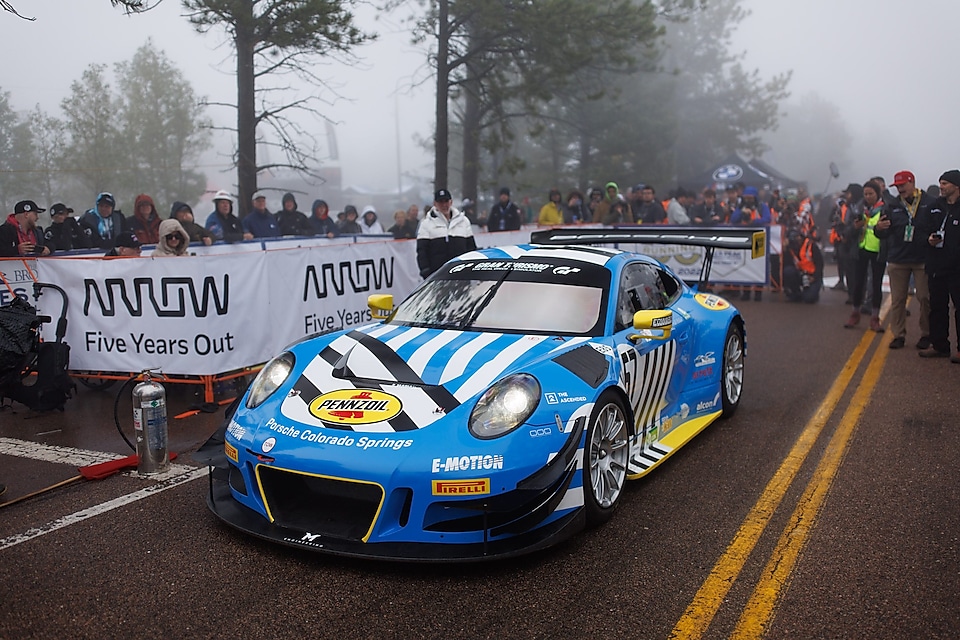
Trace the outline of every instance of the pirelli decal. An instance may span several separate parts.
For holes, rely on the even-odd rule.
[[[622,346],[620,350],[621,370],[621,382],[630,400],[635,417],[636,433],[643,433],[657,418],[664,400],[676,358],[676,342],[671,340],[649,352],[641,354],[635,349]]]
[[[432,480],[432,494],[438,496],[461,496],[486,495],[490,493],[490,478],[483,478],[481,479],[453,480]]]

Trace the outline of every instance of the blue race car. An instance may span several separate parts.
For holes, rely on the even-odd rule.
[[[720,237],[704,230],[683,229],[643,232],[638,229],[554,231],[534,235],[534,244],[478,250],[453,259],[394,308],[392,296],[370,296],[371,311],[383,322],[308,338],[289,347],[264,366],[220,432],[204,447],[211,455],[210,509],[222,520],[253,535],[292,546],[341,555],[411,561],[483,560],[506,557],[544,548],[587,526],[606,522],[619,506],[626,480],[644,476],[713,421],[734,414],[741,400],[745,357],[744,320],[725,299],[691,288],[662,263],[640,254],[584,244],[655,242],[706,246],[703,281],[716,247],[763,250],[764,231],[732,229]]]

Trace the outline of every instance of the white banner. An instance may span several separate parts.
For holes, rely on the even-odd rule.
[[[365,300],[370,293],[391,293],[402,299],[419,283],[413,240],[372,244],[353,244],[175,258],[84,259],[44,258],[42,281],[57,283],[67,291],[70,298],[66,341],[71,345],[71,370],[134,372],[153,367],[171,375],[213,375],[265,362],[288,344],[313,333],[359,325],[370,320]],[[44,314],[59,315],[57,294],[46,294],[40,299]],[[54,326],[44,325],[45,339],[51,339]]]
[[[312,334],[362,325],[371,321],[366,303],[369,293],[390,293],[399,302],[421,282],[416,261],[416,241],[373,239],[363,242],[314,238],[193,247],[198,255],[158,259],[149,258],[103,259],[91,256],[0,260],[0,269],[17,294],[34,302],[31,271],[39,281],[60,285],[67,293],[69,301],[66,341],[71,345],[71,370],[133,372],[154,367],[169,375],[216,375],[265,362],[290,343]],[[723,283],[766,283],[766,259],[751,260],[747,252],[716,250],[711,280]],[[634,250],[653,256],[670,265],[682,278],[695,280],[699,276],[703,251],[697,248],[655,245],[620,245],[621,249]],[[533,225],[519,231],[476,234],[479,248],[528,243]],[[53,340],[62,301],[53,291],[44,293],[37,307],[54,321],[44,325],[44,339]],[[0,302],[8,302],[13,294],[0,286]]]

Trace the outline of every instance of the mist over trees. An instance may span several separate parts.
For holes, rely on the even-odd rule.
[[[267,169],[286,168],[317,178],[316,139],[309,128],[292,114],[313,114],[315,124],[322,123],[322,115],[317,108],[317,89],[326,88],[324,80],[315,74],[313,64],[318,57],[347,57],[352,49],[374,37],[356,28],[350,8],[357,3],[353,0],[197,0],[181,0],[190,22],[201,34],[216,28],[225,29],[232,43],[236,57],[237,93],[234,103],[217,101],[210,104],[236,109],[235,150],[233,159],[237,170],[237,184],[242,213],[248,208],[253,194],[258,188],[258,173]],[[286,159],[282,162],[259,162],[257,155],[258,144],[277,147]],[[287,76],[296,77],[315,90],[297,96],[284,83]],[[269,129],[273,135],[269,138],[263,135],[263,129]]]
[[[762,134],[777,127],[780,103],[788,96],[789,71],[766,80],[743,66],[742,57],[749,36],[736,31],[746,14],[737,0],[708,0],[685,2],[596,3],[588,0],[560,2],[558,21],[549,24],[538,16],[525,23],[518,16],[500,27],[493,38],[482,38],[485,29],[473,26],[481,11],[465,0],[440,0],[430,4],[436,9],[448,4],[449,20],[464,32],[460,40],[437,38],[438,95],[443,88],[442,76],[446,68],[453,120],[451,137],[463,150],[452,155],[462,163],[462,172],[450,176],[448,185],[474,200],[477,190],[489,192],[507,180],[520,188],[578,187],[582,190],[613,180],[626,187],[637,182],[657,184],[662,193],[679,184],[696,188],[688,181],[733,151],[759,157],[766,149]],[[441,183],[445,161],[442,103],[438,99],[436,173]],[[546,38],[513,45],[502,54],[495,48],[505,42],[514,23],[522,33],[538,32]],[[479,66],[489,72],[478,82],[472,82],[472,66]],[[460,63],[461,68],[440,64],[445,56]],[[427,25],[443,25],[429,12]]]
[[[72,203],[75,208],[91,206],[98,191],[113,192],[121,208],[139,193],[148,193],[160,204],[176,200],[197,201],[205,189],[205,176],[195,168],[200,157],[210,146],[209,125],[199,104],[199,99],[180,71],[148,40],[129,61],[116,63],[112,79],[105,65],[91,65],[70,85],[70,94],[61,102],[61,116],[47,114],[38,105],[31,112],[20,115],[11,110],[5,93],[0,101],[0,204],[10,211],[15,201],[27,198],[48,204],[57,201]]]

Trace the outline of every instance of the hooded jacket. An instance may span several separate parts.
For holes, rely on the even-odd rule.
[[[175,201],[171,207],[170,218],[178,221],[187,233],[191,242],[203,242],[205,238],[210,238],[211,242],[217,240],[212,233],[194,221],[185,221],[177,218],[177,213],[183,210],[189,211],[193,215],[192,209],[186,203],[179,201]]]
[[[376,212],[371,208],[367,208],[359,220],[360,227],[363,234],[386,234],[381,224],[378,220]]]
[[[311,210],[312,214],[309,221],[313,230],[313,234],[317,236],[329,236],[331,233],[334,238],[340,235],[340,230],[335,220],[329,214],[329,207],[325,201],[321,199],[317,199],[313,203]],[[322,206],[326,207],[326,213],[321,217],[318,213],[318,209]]]
[[[280,235],[287,236],[310,236],[314,235],[312,227],[306,215],[299,211],[295,196],[291,193],[286,193],[282,198],[283,206],[277,215],[280,231]],[[287,210],[285,206],[287,202],[293,202],[293,210]]]
[[[155,244],[159,242],[159,236],[160,218],[157,212],[154,202],[151,197],[145,194],[141,194],[136,197],[134,205],[134,214],[130,221],[130,230],[134,232],[141,244]],[[145,203],[150,204],[150,210],[148,214],[143,214],[140,209],[141,205]]]
[[[122,234],[129,231],[127,220],[123,213],[116,209],[113,197],[106,193],[102,193],[97,196],[94,206],[86,211],[79,221],[81,226],[90,237],[92,245],[104,250],[114,249],[116,239]],[[100,216],[97,203],[102,199],[112,202],[114,207],[110,215],[106,218]]]
[[[161,222],[159,226],[159,240],[156,247],[151,255],[154,257],[175,257],[185,255],[187,251],[190,240],[189,236],[177,219],[166,219]],[[165,236],[176,233],[181,236],[181,241],[177,247],[171,247]]]

